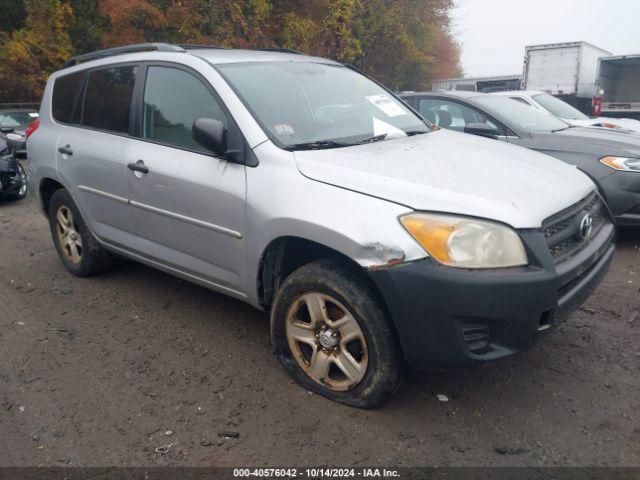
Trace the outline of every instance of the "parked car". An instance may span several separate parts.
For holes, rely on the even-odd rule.
[[[8,200],[13,201],[23,199],[27,194],[27,177],[23,166],[17,161],[15,153],[17,148],[22,142],[20,137],[12,132],[10,128],[4,127],[0,127],[0,200]]]
[[[596,183],[609,206],[618,225],[640,225],[640,138],[630,132],[572,126],[559,119],[510,99],[490,94],[462,92],[425,92],[407,95],[403,98],[427,119],[442,127],[474,134],[529,148],[555,157],[581,169]]]
[[[607,128],[614,129],[623,129],[635,132],[640,134],[640,121],[630,118],[594,117],[590,117],[584,114],[569,104],[558,98],[541,91],[532,91],[517,90],[513,91],[495,92],[491,94],[505,96],[555,116],[574,126]]]
[[[27,147],[33,173],[31,181],[50,224],[53,241],[65,268],[82,278],[108,269],[113,251],[238,299],[270,313],[272,342],[280,362],[301,385],[329,398],[358,407],[375,407],[389,398],[401,380],[406,363],[416,369],[466,366],[500,359],[529,348],[581,304],[602,279],[613,257],[614,226],[593,182],[578,170],[540,153],[433,127],[386,89],[344,64],[285,51],[236,50],[156,44],[111,49],[75,58],[47,80],[39,126],[29,137]]]
[[[28,125],[37,119],[39,115],[38,110],[33,104],[0,104],[0,127],[5,128],[11,128],[16,135],[20,135],[22,140],[16,149],[16,154],[18,158],[26,158],[26,132]]]

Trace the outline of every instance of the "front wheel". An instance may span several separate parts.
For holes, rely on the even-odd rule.
[[[402,378],[403,362],[396,335],[385,310],[376,294],[358,275],[335,263],[327,261],[317,261],[301,267],[288,277],[277,294],[272,311],[272,337],[277,355],[283,365],[302,386],[333,400],[360,408],[374,408],[385,402],[397,388]]]

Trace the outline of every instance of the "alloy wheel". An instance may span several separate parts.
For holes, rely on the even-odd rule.
[[[22,198],[26,195],[27,189],[27,179],[26,174],[24,169],[20,164],[18,168],[19,169],[18,173],[22,184],[18,192],[18,196]]]
[[[82,259],[83,247],[82,238],[80,234],[72,212],[67,206],[62,205],[58,209],[56,215],[56,231],[61,249],[68,260],[75,264],[79,264]]]
[[[367,344],[362,331],[357,321],[347,308],[336,299],[326,294],[311,292],[299,296],[289,308],[286,320],[286,336],[289,347],[298,366],[314,381],[335,391],[345,391],[356,387],[364,378],[368,365]]]

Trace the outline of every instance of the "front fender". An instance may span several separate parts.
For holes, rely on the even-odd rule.
[[[256,153],[264,159],[257,168],[247,168],[247,209],[246,213],[247,269],[245,292],[249,293],[251,302],[258,305],[255,283],[263,252],[271,242],[281,237],[296,237],[315,242],[340,253],[366,269],[382,268],[389,265],[425,258],[427,254],[402,226],[399,217],[412,211],[408,207],[313,180],[303,176],[297,169],[291,153],[279,149],[272,145],[267,145],[268,154],[257,149]]]

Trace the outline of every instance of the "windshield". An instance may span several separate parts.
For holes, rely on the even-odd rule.
[[[539,94],[533,96],[533,99],[543,107],[554,115],[561,118],[566,119],[577,120],[588,119],[589,117],[567,103],[549,94]]]
[[[494,115],[500,120],[513,123],[525,130],[537,132],[551,132],[570,128],[566,122],[540,111],[535,108],[505,97],[493,96],[487,95],[477,99],[478,103],[489,108]]]
[[[331,148],[400,137],[430,131],[425,122],[407,107],[374,82],[345,66],[317,63],[287,62],[225,64],[216,66],[276,144],[285,149],[322,148]]]
[[[24,111],[16,112],[8,112],[0,112],[0,126],[5,127],[9,127],[26,129],[29,123],[38,118],[38,113],[30,111],[28,112]]]

